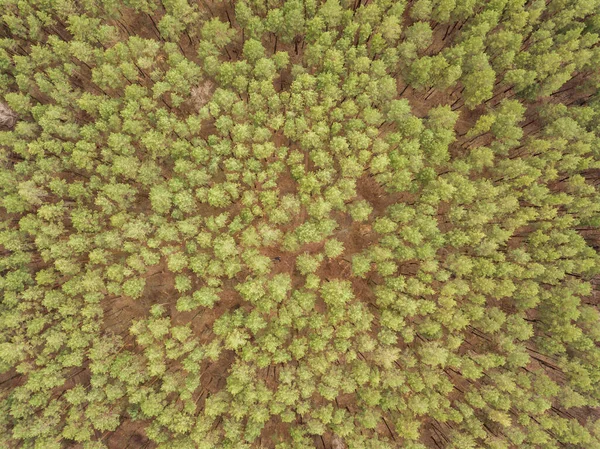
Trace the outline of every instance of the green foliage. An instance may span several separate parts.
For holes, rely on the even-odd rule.
[[[0,379],[0,447],[110,449],[114,447],[306,449],[324,445],[338,449],[600,448],[600,330],[597,298],[600,142],[600,4],[597,0],[476,2],[472,0],[201,2],[183,0],[71,1],[4,0],[0,17]]]
[[[145,279],[141,278],[139,279],[131,279],[127,281],[123,284],[123,293],[135,299],[139,298],[142,294],[145,284]]]
[[[325,255],[329,258],[334,259],[338,257],[343,254],[344,250],[344,244],[338,240],[334,239],[330,239],[325,243],[324,248]]]
[[[351,204],[349,207],[350,214],[353,220],[361,222],[362,221],[367,221],[372,211],[373,210],[371,206],[367,201],[363,200],[359,200]]]

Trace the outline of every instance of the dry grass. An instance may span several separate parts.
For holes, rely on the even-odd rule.
[[[0,103],[0,129],[12,129],[16,124],[17,120],[17,116],[5,103]]]
[[[194,105],[198,110],[203,106],[209,102],[215,89],[214,83],[209,80],[205,80],[196,87],[191,89],[191,98]]]

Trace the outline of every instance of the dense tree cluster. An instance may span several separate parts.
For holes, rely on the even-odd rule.
[[[308,449],[442,449],[600,449],[600,310],[595,281],[600,271],[597,249],[600,213],[600,0],[104,0],[0,0],[0,446],[9,448]]]

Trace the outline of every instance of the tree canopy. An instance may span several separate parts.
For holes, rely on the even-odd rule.
[[[158,0],[63,1],[1,0],[0,31],[0,447],[30,449],[253,449],[509,449],[600,448],[600,303],[598,298],[600,207],[600,0],[397,0],[246,0],[224,1]]]

